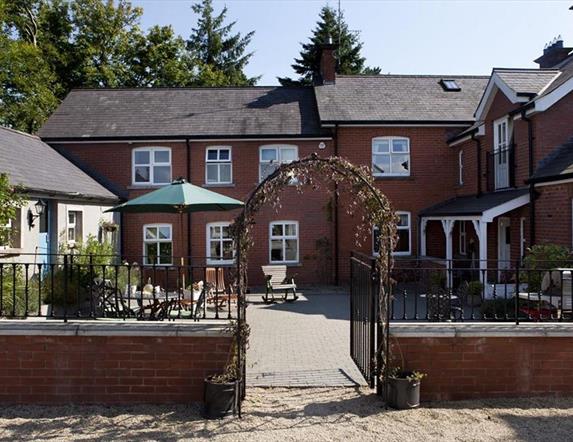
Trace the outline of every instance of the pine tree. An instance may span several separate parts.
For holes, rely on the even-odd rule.
[[[211,0],[204,0],[192,6],[193,11],[199,16],[196,27],[192,29],[191,36],[186,44],[198,67],[196,85],[217,86],[237,86],[254,85],[259,77],[248,78],[244,72],[245,67],[252,56],[253,52],[246,52],[254,34],[254,30],[243,36],[239,33],[233,33],[233,28],[236,22],[225,24],[225,20],[228,12],[225,6],[220,13],[216,15]]]
[[[320,47],[330,39],[338,46],[336,53],[337,61],[337,73],[346,75],[361,74],[380,74],[380,68],[365,67],[365,58],[361,56],[362,44],[355,32],[350,31],[341,12],[340,23],[337,11],[328,5],[321,9],[317,25],[313,31],[308,43],[301,44],[300,58],[296,58],[292,68],[299,77],[296,81],[287,77],[277,78],[282,85],[310,85],[319,71],[320,63]]]

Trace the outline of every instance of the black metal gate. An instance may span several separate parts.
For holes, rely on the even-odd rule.
[[[379,311],[377,303],[378,285],[379,278],[377,277],[375,260],[370,257],[353,251],[350,260],[350,353],[352,358],[371,388],[378,386],[376,368],[378,364],[376,359],[378,339],[381,339],[379,323]]]

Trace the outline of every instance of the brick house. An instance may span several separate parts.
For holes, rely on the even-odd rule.
[[[573,177],[571,134],[573,61],[560,41],[539,57],[540,69],[494,69],[490,77],[405,75],[336,76],[333,45],[324,46],[318,84],[313,87],[269,87],[170,89],[73,90],[40,131],[40,137],[123,199],[131,198],[181,176],[194,183],[243,200],[277,164],[316,153],[322,156],[338,155],[371,169],[377,185],[391,200],[400,217],[398,246],[394,254],[400,258],[466,258],[473,266],[485,268],[487,259],[503,266],[522,255],[525,247],[537,241],[571,245],[571,184]],[[268,208],[258,215],[254,234],[255,246],[250,256],[250,281],[261,283],[260,265],[285,262],[302,283],[334,283],[348,281],[348,254],[355,248],[354,232],[359,214],[347,215],[344,195],[335,197],[330,184],[321,190],[299,193],[293,188],[285,189],[278,211]],[[178,221],[172,215],[124,215],[122,221],[122,254],[134,261],[160,245],[174,256],[191,256],[195,264],[232,264],[232,245],[226,228],[236,213],[190,214],[180,233]],[[364,253],[376,254],[371,237],[360,247]]]

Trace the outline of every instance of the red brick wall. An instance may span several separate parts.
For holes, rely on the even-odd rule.
[[[526,396],[533,395],[573,395],[573,371],[569,369],[573,362],[573,348],[570,344],[571,337],[487,337],[445,338],[401,337],[393,344],[393,353],[396,358],[394,364],[401,365],[396,343],[398,343],[404,357],[404,366],[408,369],[420,371],[428,375],[422,380],[421,397],[423,401]]]
[[[231,337],[160,337],[144,336],[140,337],[98,336],[0,336],[0,404],[84,404],[187,403],[203,401],[203,379],[208,375],[220,372],[226,364],[231,343]]]
[[[565,184],[536,187],[540,195],[536,202],[536,242],[539,244],[549,243],[562,245],[571,249],[572,243],[572,213],[573,183]]]
[[[533,117],[535,128],[535,134],[534,149],[536,162],[539,162],[555,149],[573,137],[573,94],[570,94],[559,101],[552,107],[546,111]]]

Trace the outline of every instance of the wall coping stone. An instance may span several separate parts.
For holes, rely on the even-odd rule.
[[[57,336],[147,336],[170,337],[228,337],[232,336],[227,330],[229,322],[213,321],[192,322],[184,321],[158,322],[103,320],[80,321],[76,320],[68,322],[60,320],[0,320],[0,336],[24,336],[28,335]]]
[[[524,323],[517,325],[514,323],[487,322],[475,323],[402,323],[390,322],[390,333],[392,337],[410,338],[454,338],[477,337],[515,337],[519,338],[534,337],[573,337],[573,323]]]

